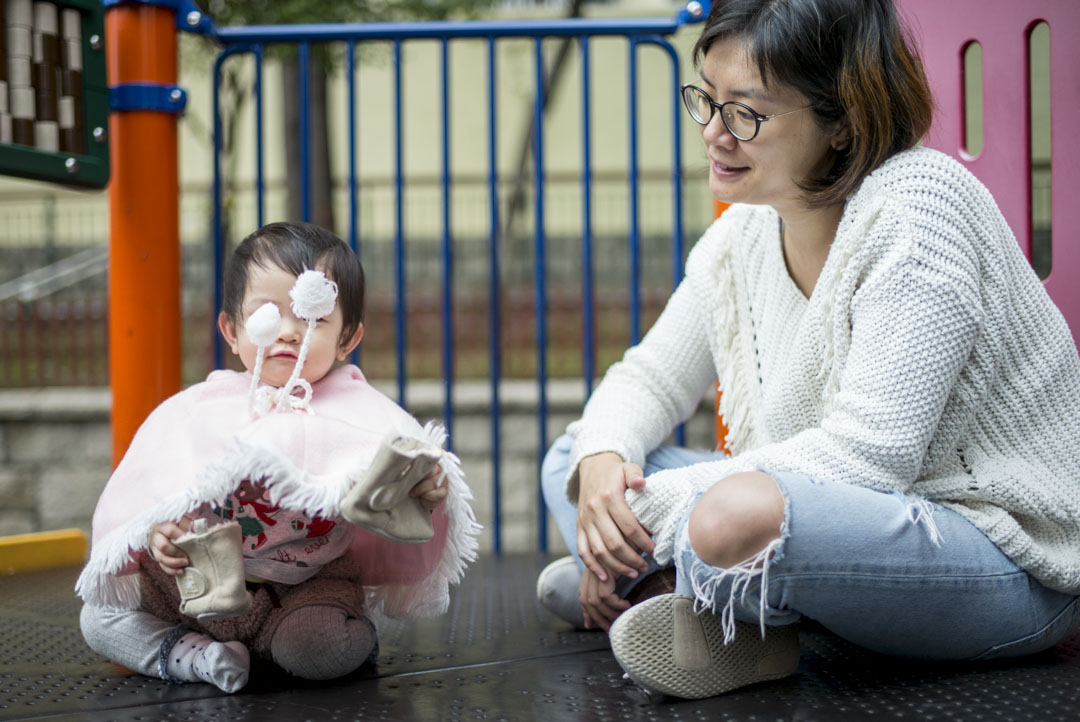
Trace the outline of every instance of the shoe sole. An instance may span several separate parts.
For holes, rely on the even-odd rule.
[[[611,646],[616,659],[632,680],[647,691],[688,699],[698,699],[717,695],[749,684],[780,679],[793,673],[798,666],[799,648],[796,626],[768,627],[763,641],[758,625],[736,622],[736,635],[730,644],[724,646],[720,615],[708,613],[698,616],[693,613],[693,598],[682,595],[668,594],[650,599],[625,611],[613,625],[610,632]]]

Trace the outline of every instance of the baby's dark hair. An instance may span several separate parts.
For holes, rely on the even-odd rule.
[[[298,276],[305,270],[321,270],[338,286],[338,302],[342,311],[343,327],[340,342],[345,344],[363,323],[365,286],[364,273],[359,257],[344,241],[332,232],[314,224],[290,222],[275,222],[264,226],[247,236],[236,248],[229,260],[224,273],[222,311],[238,328],[242,323],[242,305],[247,288],[250,268],[254,265],[264,268],[274,266]]]

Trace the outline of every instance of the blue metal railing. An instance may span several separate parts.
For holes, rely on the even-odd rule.
[[[261,226],[265,219],[265,184],[263,116],[263,61],[266,45],[289,44],[298,46],[300,125],[300,184],[302,221],[311,219],[308,70],[312,43],[344,42],[348,96],[348,242],[359,251],[356,52],[359,43],[389,42],[391,47],[393,108],[395,210],[394,257],[397,388],[399,402],[404,405],[407,376],[407,304],[405,264],[405,172],[403,162],[402,43],[432,39],[440,43],[442,232],[441,239],[441,312],[444,421],[453,444],[453,392],[454,374],[452,184],[451,164],[449,43],[457,39],[487,40],[487,181],[490,200],[488,274],[492,476],[492,542],[495,553],[502,551],[500,440],[501,322],[499,176],[497,166],[497,42],[511,38],[531,39],[534,68],[533,168],[534,254],[539,450],[547,450],[548,335],[545,213],[544,76],[543,41],[548,38],[577,39],[580,52],[582,115],[582,239],[581,244],[583,372],[587,393],[592,393],[596,362],[596,320],[593,254],[590,42],[596,37],[622,37],[628,41],[629,207],[628,224],[630,343],[639,341],[641,333],[639,186],[638,165],[638,47],[652,44],[665,50],[671,66],[672,148],[673,278],[676,285],[682,276],[683,240],[680,118],[676,90],[680,81],[678,56],[667,39],[683,24],[700,19],[708,4],[692,2],[674,19],[577,20],[444,22],[228,27],[213,31],[222,48],[213,68],[214,153],[213,243],[215,308],[220,308],[221,261],[225,250],[221,153],[221,68],[233,55],[248,54],[254,56],[257,220]],[[538,544],[541,550],[548,548],[546,512],[538,487]],[[215,334],[215,364],[221,367],[225,351]]]

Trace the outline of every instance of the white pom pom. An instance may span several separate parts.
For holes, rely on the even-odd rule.
[[[281,318],[279,308],[273,303],[267,302],[250,315],[245,324],[245,330],[250,340],[258,347],[266,347],[272,344],[277,338],[280,332],[281,324]]]
[[[337,286],[320,271],[307,270],[298,277],[296,283],[290,291],[293,312],[299,318],[311,321],[330,315],[334,310],[337,294]]]

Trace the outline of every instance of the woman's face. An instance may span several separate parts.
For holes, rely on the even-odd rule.
[[[708,124],[700,127],[710,165],[709,184],[713,196],[720,201],[771,205],[782,213],[786,209],[806,209],[802,191],[796,184],[808,178],[824,175],[833,160],[830,149],[839,138],[822,130],[810,109],[804,110],[761,122],[757,136],[749,141],[739,141],[728,132],[717,108]],[[807,106],[809,100],[794,88],[773,82],[767,90],[742,41],[737,39],[721,39],[713,43],[705,55],[701,70],[701,88],[717,102],[740,101],[762,115],[786,113]]]

